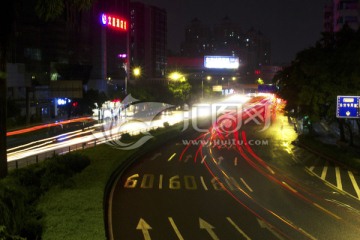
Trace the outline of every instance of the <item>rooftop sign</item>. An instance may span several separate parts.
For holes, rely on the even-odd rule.
[[[128,26],[127,22],[125,19],[117,17],[117,16],[112,15],[103,13],[101,16],[101,22],[103,25],[118,29],[124,31],[126,31]]]

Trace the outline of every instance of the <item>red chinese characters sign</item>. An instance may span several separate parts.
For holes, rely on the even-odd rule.
[[[101,23],[104,25],[108,26],[121,30],[126,31],[128,26],[127,22],[126,20],[113,15],[105,14],[105,13],[101,15]]]

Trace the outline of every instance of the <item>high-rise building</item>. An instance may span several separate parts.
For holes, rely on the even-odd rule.
[[[243,47],[243,43],[244,35],[239,25],[231,20],[227,15],[221,20],[219,24],[215,25],[213,29],[214,35],[214,47],[213,52],[214,54],[225,55],[239,56]]]
[[[346,24],[351,28],[355,30],[359,29],[360,23],[360,0],[332,0],[332,2],[324,7],[324,32],[337,32],[342,29],[345,24]]]
[[[195,18],[185,27],[185,39],[181,46],[181,57],[192,58],[200,58],[204,59],[204,55],[230,56],[239,58],[240,66],[237,75],[245,82],[254,82],[254,78],[259,77],[254,73],[260,70],[262,66],[267,66],[271,64],[271,43],[261,32],[252,28],[246,32],[242,32],[240,25],[236,23],[226,16],[217,24],[211,28],[202,23],[199,19]],[[172,62],[177,62],[177,64],[183,61],[176,61],[172,58]],[[204,69],[199,69],[200,72],[205,72]],[[233,72],[228,73],[233,76]]]
[[[119,54],[127,53],[127,31],[116,31],[111,28],[105,28],[101,23],[101,13],[107,13],[113,16],[118,16],[129,21],[129,6],[130,0],[101,0],[95,1],[90,9],[81,11],[71,8],[64,12],[63,16],[51,21],[44,21],[37,16],[35,10],[36,0],[18,0],[16,6],[16,13],[12,31],[9,37],[9,43],[7,58],[7,76],[8,88],[7,95],[24,108],[30,106],[31,114],[44,117],[56,116],[56,110],[55,97],[61,95],[69,98],[82,97],[83,85],[103,91],[115,87],[124,82],[125,76],[123,64],[124,59],[119,58]],[[66,92],[59,92],[57,87],[70,90]],[[76,81],[78,85],[72,89],[72,83]]]
[[[89,88],[94,88],[105,92],[119,89],[118,88],[125,90],[125,82],[127,75],[128,67],[126,64],[128,52],[128,36],[130,28],[130,19],[129,12],[130,0],[99,0],[94,2],[92,9],[88,13],[89,24],[86,25],[91,28],[91,59],[92,69],[89,84]],[[119,27],[115,27],[108,23],[114,20],[115,21],[119,20]],[[102,17],[106,15],[106,24],[104,24]],[[120,27],[121,21],[125,21],[125,25]]]
[[[185,40],[181,46],[181,55],[187,57],[197,57],[202,55],[206,55],[212,52],[214,48],[212,40],[212,36],[211,29],[200,21],[198,18],[194,18],[185,28]]]
[[[131,21],[130,34],[130,63],[132,67],[141,67],[141,79],[152,80],[162,79],[165,75],[167,56],[167,14],[165,10],[154,6],[144,4],[140,2],[132,2],[130,6],[130,17]]]

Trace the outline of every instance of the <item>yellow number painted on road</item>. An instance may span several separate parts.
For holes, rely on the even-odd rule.
[[[197,188],[197,186],[196,181],[194,176],[184,176],[184,178],[185,188],[189,190],[196,190]]]
[[[171,177],[169,181],[169,188],[173,190],[177,190],[181,188],[181,184],[179,178],[179,177],[180,176],[176,175],[172,177]]]
[[[141,184],[141,186],[139,187],[147,189],[153,188],[154,184],[154,175],[152,174],[144,174]]]
[[[140,177],[139,176],[139,174],[133,174],[132,176],[128,177],[124,185],[125,188],[135,188],[137,184],[138,180],[136,178]]]

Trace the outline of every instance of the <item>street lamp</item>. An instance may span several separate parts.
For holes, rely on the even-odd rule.
[[[202,78],[202,100],[204,97],[204,81],[203,80],[205,79]],[[208,75],[206,78],[206,80],[210,81],[212,78],[212,77]]]
[[[177,81],[185,81],[186,79],[184,75],[181,73],[176,71],[171,73],[170,73],[168,77],[169,77],[170,80]]]
[[[141,74],[141,68],[139,67],[135,67],[133,70],[133,74],[137,79]]]

